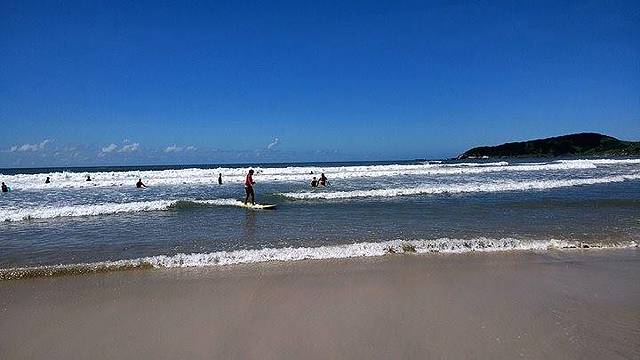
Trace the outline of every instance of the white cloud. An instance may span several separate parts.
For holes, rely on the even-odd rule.
[[[19,145],[12,146],[9,150],[11,152],[26,152],[30,151],[34,152],[36,151],[43,150],[46,146],[47,144],[51,142],[51,140],[47,139],[45,139],[45,140],[38,144],[24,144],[19,146]]]
[[[190,145],[185,147],[186,146],[178,146],[174,144],[174,145],[169,146],[163,151],[166,153],[175,153],[185,151],[193,151],[197,150],[197,148],[193,146]]]
[[[131,143],[133,144],[129,144],[122,146],[122,148],[117,152],[123,153],[134,152],[138,150],[139,148],[139,143]]]
[[[170,145],[172,146],[168,146],[164,151],[166,153],[180,152],[184,149],[182,147],[174,145]]]
[[[122,146],[120,147],[114,143],[111,144],[101,149],[100,157],[106,154],[118,152],[116,153],[129,153],[138,151],[140,144],[138,143],[132,143],[127,139],[125,139]]]
[[[126,144],[119,148],[118,145],[114,144],[113,143],[107,146],[103,147],[101,153],[100,151],[100,155],[104,156],[105,154],[116,153],[114,152],[123,153],[128,153],[137,151],[140,147],[140,143],[136,143],[130,144],[126,143],[130,140],[126,140],[122,142]]]
[[[274,147],[279,144],[279,138],[276,137],[267,147],[268,150],[270,150]]]
[[[111,153],[117,150],[118,148],[118,146],[116,144],[112,143],[106,147],[102,148],[102,153]]]

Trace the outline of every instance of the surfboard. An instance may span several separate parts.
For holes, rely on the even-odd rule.
[[[276,208],[276,204],[254,204],[256,205],[248,204],[242,204],[241,207],[243,207],[251,209],[274,209]]]

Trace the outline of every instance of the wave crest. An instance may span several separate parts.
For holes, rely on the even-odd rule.
[[[242,206],[243,203],[235,199],[212,199],[210,200],[163,200],[121,203],[110,203],[90,205],[48,206],[14,209],[0,209],[0,221],[22,221],[36,219],[48,219],[64,217],[77,217],[107,215],[152,211],[164,211],[174,209],[181,209],[208,206]]]
[[[420,186],[413,188],[394,188],[363,190],[339,191],[327,192],[320,189],[319,191],[293,192],[281,193],[280,195],[288,198],[305,200],[310,199],[346,199],[372,197],[394,197],[416,195],[439,194],[480,193],[495,192],[541,190],[576,186],[602,184],[617,182],[621,182],[640,179],[640,175],[621,175],[596,178],[557,180],[521,181],[506,181],[483,183],[479,182],[456,184],[440,186],[436,185],[428,186]]]
[[[388,254],[419,253],[456,253],[479,252],[524,251],[563,249],[614,249],[638,247],[637,242],[633,241],[607,244],[585,243],[579,241],[557,240],[521,240],[512,238],[494,239],[487,238],[461,239],[440,238],[435,240],[397,240],[382,242],[367,242],[317,247],[283,248],[269,248],[249,250],[224,251],[209,253],[178,254],[171,256],[164,255],[125,260],[92,263],[4,269],[0,269],[0,280],[6,280],[35,277],[69,275],[114,271],[156,268],[182,268],[220,266],[277,261],[291,261],[333,259],[382,256]]]
[[[582,160],[560,160],[541,163],[477,162],[429,164],[328,166],[321,166],[256,167],[256,176],[262,182],[307,182],[311,173],[325,172],[330,179],[374,178],[421,175],[457,175],[502,172],[527,172],[595,169],[599,166],[622,165],[633,165],[640,164],[640,159],[586,159]],[[192,185],[199,186],[210,185],[216,182],[218,173],[224,173],[225,182],[242,184],[247,168],[227,168],[221,167],[214,169],[203,169],[197,168],[169,170],[62,172],[7,175],[4,181],[17,190],[68,189],[77,189],[99,187],[132,187],[139,177],[145,179],[154,186],[174,186]],[[44,179],[48,175],[51,179],[51,184],[44,184]],[[88,173],[94,181],[88,182],[84,181]]]

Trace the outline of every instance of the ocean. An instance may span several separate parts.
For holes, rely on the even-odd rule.
[[[116,167],[52,169],[0,169],[0,180],[13,188],[12,192],[0,194],[0,279],[53,274],[158,267],[216,266],[252,262],[378,256],[389,253],[541,250],[571,248],[606,248],[637,247],[640,240],[640,159],[619,158],[615,159],[552,159],[443,161],[433,162],[422,161],[282,164]],[[239,206],[244,196],[244,177],[249,167],[255,170],[257,202],[278,204],[276,210],[250,210]],[[309,182],[324,172],[331,184],[323,188],[311,188]],[[147,189],[138,189],[134,185],[141,177]],[[216,183],[219,172],[223,174],[223,185]],[[89,174],[92,182],[84,181]]]

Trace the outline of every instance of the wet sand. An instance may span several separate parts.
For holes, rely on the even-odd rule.
[[[371,359],[478,358],[482,359],[545,358],[582,359],[640,359],[640,249],[622,250],[604,250],[447,255],[390,255],[386,257],[229,266],[224,268],[147,270],[4,281],[0,281],[0,359]]]

